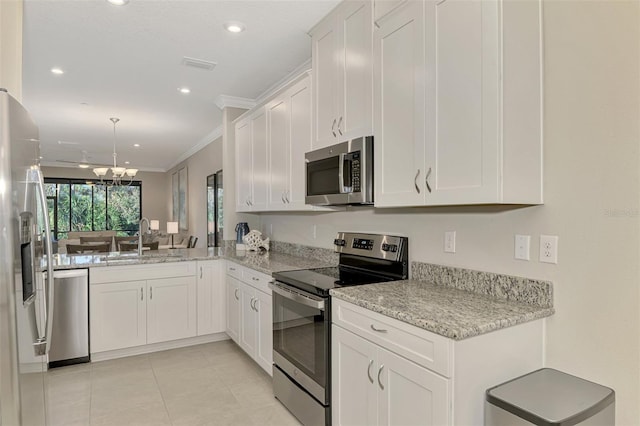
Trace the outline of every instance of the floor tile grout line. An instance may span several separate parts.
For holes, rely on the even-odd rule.
[[[168,418],[171,425],[175,424],[174,423],[167,405],[167,403],[165,399],[165,395],[163,393],[157,378],[155,367],[154,367],[152,362],[149,360],[154,378],[155,383],[159,393],[160,393],[167,417]]]

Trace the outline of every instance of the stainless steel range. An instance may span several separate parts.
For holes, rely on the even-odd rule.
[[[305,426],[331,424],[331,380],[331,306],[329,290],[333,288],[404,279],[408,278],[408,241],[406,237],[374,234],[339,233],[334,241],[336,251],[340,254],[338,267],[281,272],[272,274],[276,281],[269,285],[273,291],[273,352],[274,367],[273,372],[274,394]]]

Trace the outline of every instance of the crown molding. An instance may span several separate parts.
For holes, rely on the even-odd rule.
[[[311,73],[312,64],[311,57],[290,72],[284,77],[272,85],[261,94],[255,101],[257,106],[262,103],[277,93],[305,75]]]
[[[226,107],[230,107],[246,109],[250,109],[256,106],[256,101],[253,99],[238,97],[227,95],[220,95],[215,99],[215,103],[221,110]]]
[[[199,151],[222,136],[223,132],[223,126],[221,125],[216,128],[211,132],[205,136],[195,145],[180,156],[168,167],[162,171],[167,172]]]

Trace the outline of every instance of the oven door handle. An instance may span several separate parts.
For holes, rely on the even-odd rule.
[[[325,310],[325,303],[324,299],[302,291],[297,289],[293,290],[285,286],[279,284],[274,282],[268,284],[269,288],[274,292],[286,298],[301,304],[323,311]]]

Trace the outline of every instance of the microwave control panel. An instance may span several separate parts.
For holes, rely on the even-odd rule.
[[[360,181],[361,174],[361,170],[360,151],[350,154],[351,160],[352,187],[352,192],[361,192],[361,179]]]

